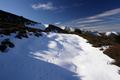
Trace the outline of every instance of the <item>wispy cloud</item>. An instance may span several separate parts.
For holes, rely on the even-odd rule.
[[[78,22],[76,22],[80,24],[83,23],[81,24],[86,23],[92,23],[102,21],[101,19],[89,19],[91,20],[86,20]]]
[[[45,3],[37,3],[32,5],[32,8],[36,10],[40,9],[43,10],[56,10],[57,9],[56,5],[55,7],[52,2],[49,2]]]
[[[89,19],[93,19],[97,18],[106,17],[118,14],[120,14],[120,8],[116,8],[118,9],[114,9],[112,10],[106,11],[100,14],[93,16],[87,18]]]
[[[53,24],[58,25],[62,24],[60,23],[62,22],[56,22]]]
[[[106,11],[102,13],[92,16],[87,17],[74,20],[63,24],[65,26],[71,26],[83,29],[91,29],[103,31],[107,31],[107,29],[110,30],[119,30],[120,32],[120,8],[116,8],[116,9]]]

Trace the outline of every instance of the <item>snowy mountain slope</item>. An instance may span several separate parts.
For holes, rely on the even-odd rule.
[[[106,32],[105,35],[108,36],[113,35],[111,34],[118,35],[119,35],[117,32],[113,31],[109,32]]]
[[[32,37],[22,39],[22,40],[11,37],[9,38],[16,44],[15,48],[11,49],[6,53],[1,53],[0,58],[0,79],[3,80],[118,80],[120,79],[120,75],[118,74],[118,70],[120,70],[120,68],[114,65],[109,64],[114,60],[103,54],[103,52],[98,49],[93,47],[84,39],[83,38],[76,35],[70,34],[63,34],[51,33],[49,34],[43,33],[43,36],[38,38],[33,36],[30,36]]]

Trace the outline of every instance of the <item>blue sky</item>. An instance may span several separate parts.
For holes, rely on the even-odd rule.
[[[38,22],[41,22],[45,24],[49,24],[50,23],[60,25],[64,25],[77,27],[93,29],[97,27],[97,29],[104,29],[108,28],[111,29],[115,28],[120,29],[120,9],[120,0],[0,0],[0,9],[6,11],[22,16],[23,16],[32,20],[34,20]]]

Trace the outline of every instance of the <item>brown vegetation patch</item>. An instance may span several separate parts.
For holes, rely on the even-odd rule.
[[[115,60],[114,64],[120,67],[120,45],[114,45],[112,46],[111,46],[107,49],[104,51],[104,53],[113,59],[115,59]]]

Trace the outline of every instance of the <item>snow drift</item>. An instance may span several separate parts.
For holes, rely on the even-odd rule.
[[[0,79],[3,80],[118,80],[120,79],[120,75],[118,74],[118,70],[120,70],[120,68],[114,65],[109,64],[114,61],[114,60],[110,58],[101,51],[98,49],[93,47],[84,39],[83,38],[76,35],[70,34],[63,34],[51,33],[49,34],[43,33],[41,37],[38,38],[33,36],[29,36],[29,38],[19,39],[14,38],[13,35],[10,37],[9,38],[14,42],[15,46],[15,48],[11,49],[6,53],[1,53],[0,56]]]

